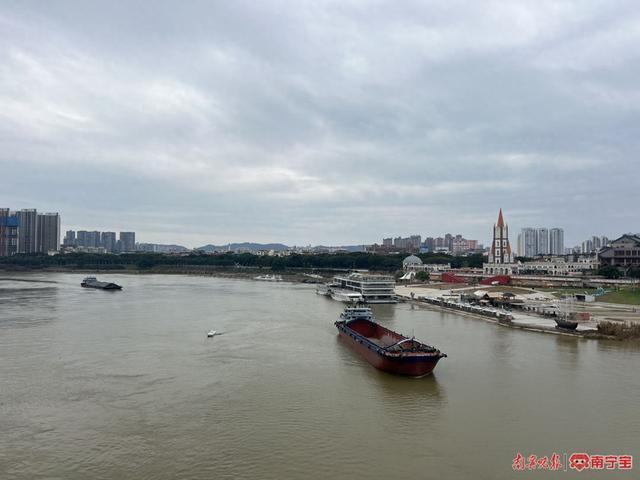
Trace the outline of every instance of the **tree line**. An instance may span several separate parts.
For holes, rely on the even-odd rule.
[[[358,252],[354,253],[320,254],[293,254],[281,257],[273,256],[260,256],[247,253],[227,253],[211,255],[195,253],[183,256],[141,252],[136,253],[116,255],[84,253],[61,254],[52,256],[40,254],[23,254],[0,258],[0,265],[37,269],[51,267],[87,269],[124,269],[128,268],[147,269],[165,266],[177,267],[184,266],[211,266],[223,268],[245,267],[270,269],[276,271],[292,269],[365,269],[373,271],[393,272],[402,269],[402,261],[405,255],[384,255]],[[427,254],[418,255],[426,263],[450,263],[453,268],[467,267],[480,268],[485,258],[480,254],[463,257],[444,254]]]

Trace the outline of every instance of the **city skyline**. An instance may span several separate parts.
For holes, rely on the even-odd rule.
[[[634,173],[639,140],[635,58],[637,3],[628,1],[580,3],[532,2],[487,3],[415,2],[366,4],[347,1],[336,3],[188,3],[177,10],[161,2],[140,10],[125,3],[13,2],[0,5],[0,58],[5,68],[0,71],[0,170],[10,181],[3,184],[0,203],[20,209],[39,204],[64,214],[65,229],[118,227],[135,231],[146,241],[194,246],[242,241],[333,244],[375,243],[384,236],[449,230],[489,245],[494,212],[503,207],[514,232],[531,224],[563,227],[566,245],[578,244],[596,231],[613,238],[639,228],[634,210],[613,207],[640,203],[640,179]]]

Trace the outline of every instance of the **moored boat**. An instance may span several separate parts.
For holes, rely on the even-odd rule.
[[[578,325],[577,321],[568,320],[567,318],[556,318],[555,321],[557,325],[556,328],[558,328],[570,330],[576,330]]]
[[[431,373],[440,359],[448,356],[439,350],[412,338],[406,337],[387,328],[375,322],[370,307],[347,307],[335,324],[341,337],[355,350],[359,353],[373,366],[381,370],[391,373],[408,376],[421,377]]]
[[[254,280],[265,281],[274,282],[278,282],[283,281],[282,276],[278,275],[266,274],[268,275],[262,275],[254,277]]]
[[[353,291],[337,289],[330,289],[330,295],[333,300],[340,301],[346,303],[357,303],[365,301],[362,294]]]
[[[123,287],[115,283],[98,281],[96,277],[85,277],[81,283],[81,286],[87,288],[92,288],[108,290],[121,290]]]

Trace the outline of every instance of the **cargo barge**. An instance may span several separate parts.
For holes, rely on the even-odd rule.
[[[92,288],[108,290],[121,290],[123,287],[115,283],[98,281],[96,277],[85,277],[81,283],[81,286],[87,288]]]
[[[440,359],[448,356],[438,349],[390,330],[375,322],[370,307],[348,307],[341,315],[339,320],[335,322],[341,338],[345,340],[352,348],[360,354],[374,367],[387,372],[400,375],[419,377],[425,376],[431,373]]]

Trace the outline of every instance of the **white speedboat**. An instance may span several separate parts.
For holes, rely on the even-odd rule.
[[[215,336],[217,332],[214,330],[209,330],[211,331],[207,332],[207,337],[210,338],[214,337]]]

